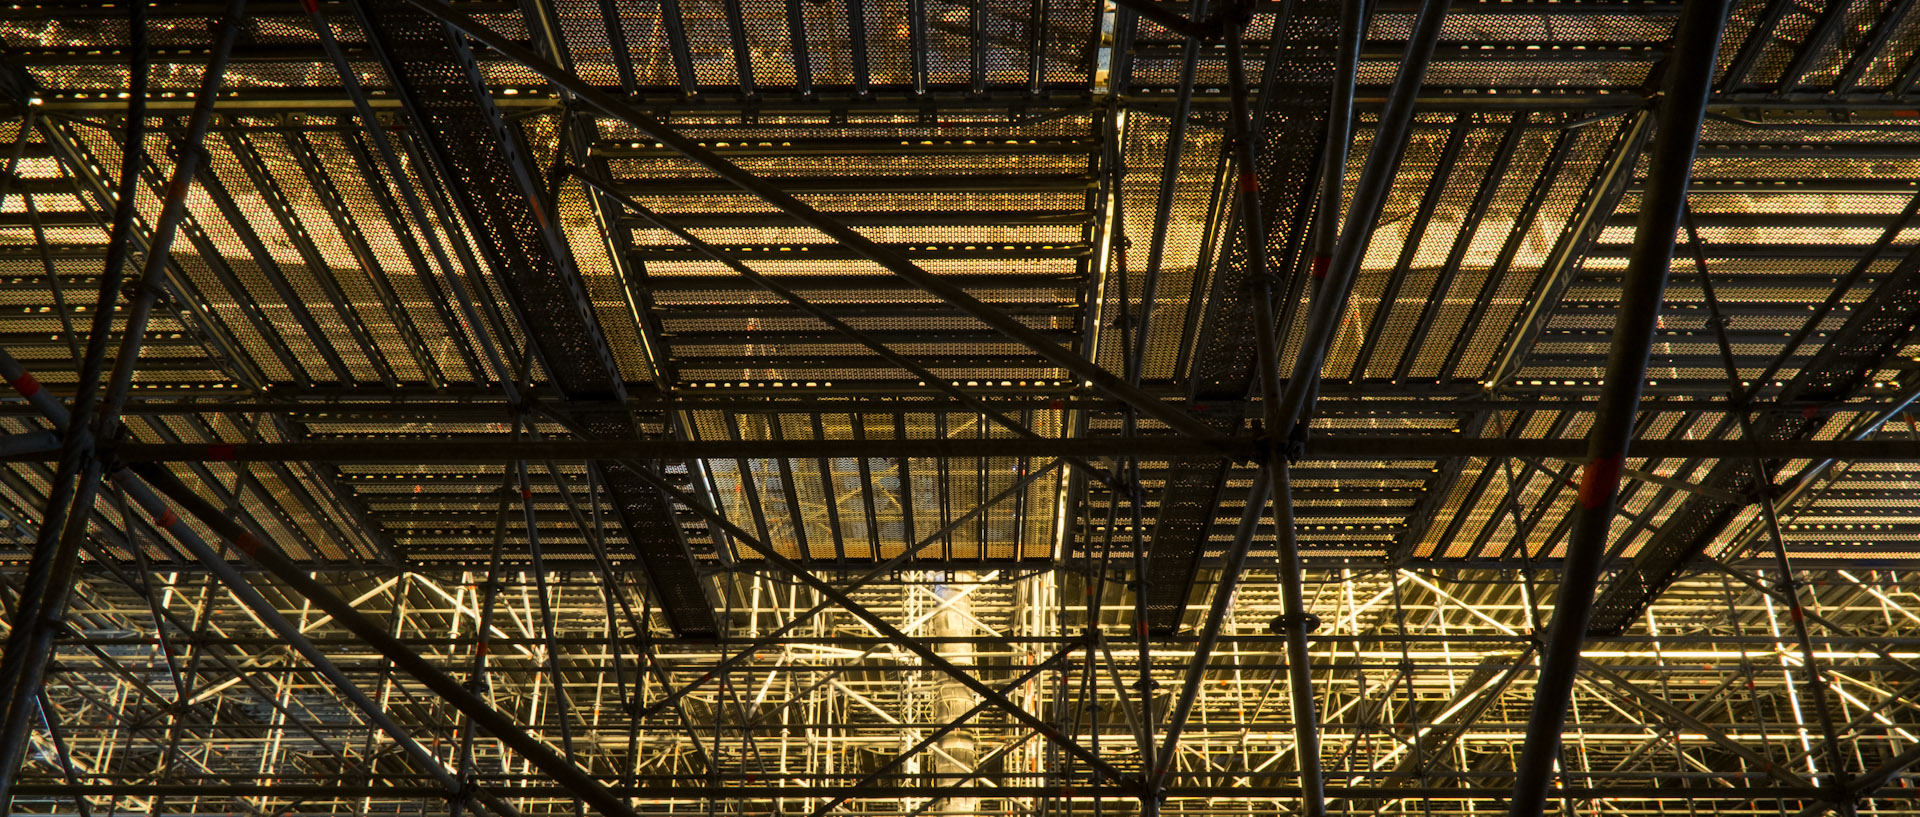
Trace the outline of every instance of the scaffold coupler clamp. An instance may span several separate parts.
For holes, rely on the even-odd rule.
[[[127,469],[130,465],[119,457],[120,446],[131,441],[131,433],[128,427],[124,423],[115,425],[110,436],[105,439],[97,439],[92,442],[91,456],[100,462],[102,478],[111,480],[114,475]]]
[[[456,802],[464,802],[476,799],[476,793],[478,782],[475,774],[471,772],[463,772],[459,777],[457,786],[451,795]]]
[[[1275,617],[1269,624],[1270,630],[1277,634],[1285,634],[1297,624],[1303,632],[1309,633],[1317,631],[1323,622],[1316,614],[1305,612],[1296,616],[1289,613],[1284,613]]]
[[[1111,491],[1118,495],[1122,495],[1137,500],[1142,500],[1145,495],[1145,490],[1142,484],[1136,480],[1132,480],[1122,476],[1115,476],[1102,479],[1101,482]]]
[[[1238,458],[1241,463],[1259,464],[1267,462],[1275,448],[1276,444],[1272,437],[1263,431],[1254,436],[1249,450]]]
[[[168,141],[165,154],[177,165],[184,163],[190,156],[195,162],[196,173],[207,173],[212,171],[211,153],[201,144],[189,141],[183,136],[177,136]]]
[[[1290,463],[1296,462],[1305,455],[1308,441],[1310,437],[1310,430],[1307,422],[1303,421],[1297,423],[1289,430],[1283,452]]]
[[[1842,815],[1851,815],[1856,813],[1856,798],[1846,777],[1842,774],[1829,772],[1818,776],[1814,782],[1823,795],[1823,799],[1827,800],[1833,804],[1836,811]]]
[[[1253,19],[1256,0],[1233,0],[1223,8],[1221,13],[1229,23],[1243,27],[1250,25]]]

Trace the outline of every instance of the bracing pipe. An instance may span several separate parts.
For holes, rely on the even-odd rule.
[[[1625,275],[1624,289],[1597,413],[1587,440],[1588,461],[1582,477],[1553,617],[1548,628],[1524,746],[1519,755],[1509,817],[1539,817],[1544,808],[1603,562],[1623,464],[1631,440],[1663,296],[1716,64],[1718,46],[1728,13],[1729,0],[1700,0],[1687,4],[1675,36],[1665,91],[1654,114],[1659,132],[1651,151],[1648,178]]]
[[[296,462],[438,464],[498,464],[522,458],[549,458],[553,460],[862,457],[967,458],[998,457],[1138,457],[1202,456],[1224,450],[1248,459],[1258,454],[1262,441],[1247,437],[1225,438],[1218,444],[1176,437],[1135,437],[953,440],[928,438],[828,440],[712,441],[589,439],[551,439],[516,443],[500,434],[448,435],[426,440],[353,439],[291,442],[126,443],[109,445],[114,456],[124,462]],[[1404,459],[1495,458],[1582,460],[1586,446],[1580,439],[1377,434],[1320,437],[1297,459],[1309,461]],[[1767,458],[1889,462],[1920,459],[1920,440],[1892,438],[1869,439],[1760,440],[1759,453]],[[1756,452],[1748,441],[1716,439],[1652,439],[1636,442],[1635,451],[1649,458],[1708,459],[1748,458]],[[11,461],[45,461],[55,454],[29,445],[7,454]]]
[[[462,786],[438,759],[352,681],[324,652],[245,580],[245,576],[174,513],[146,480],[135,477],[130,470],[121,470],[109,476],[151,519],[232,588],[233,595],[313,665],[314,669],[336,687],[368,720],[384,731],[452,794],[463,794]],[[38,386],[37,380],[5,349],[0,349],[0,375],[56,428],[66,428],[74,421],[66,407]],[[482,802],[502,817],[517,817],[517,811],[482,790],[465,790],[464,794]],[[250,536],[237,522],[226,522],[240,536]],[[166,474],[156,466],[146,466],[148,474]]]
[[[1321,278],[1314,290],[1298,358],[1280,402],[1280,415],[1290,421],[1289,427],[1269,430],[1273,434],[1287,434],[1310,413],[1318,388],[1319,376],[1342,322],[1342,315],[1378,220],[1392,188],[1406,144],[1420,90],[1437,45],[1451,0],[1423,0],[1374,136],[1370,152],[1358,178],[1353,199],[1332,255],[1323,270],[1316,259],[1314,272]],[[1342,191],[1322,191],[1338,200]]]
[[[930,273],[898,254],[676,131],[624,101],[597,88],[438,0],[408,0],[411,4],[485,46],[535,72],[584,103],[648,135],[734,185],[839,242],[843,246],[1016,341],[1063,370],[1186,435],[1210,441],[1220,438],[1218,433],[1177,406],[1162,402],[1070,349],[1062,347],[1019,320],[971,295],[958,285]]]
[[[27,588],[19,602],[17,619],[0,660],[0,683],[5,690],[0,728],[0,806],[8,806],[30,739],[36,701],[53,648],[53,635],[69,604],[81,539],[85,538],[101,471],[94,441],[111,438],[126,398],[151,313],[158,299],[160,278],[169,258],[168,249],[185,214],[186,196],[204,160],[203,141],[212,120],[214,103],[224,82],[227,62],[239,34],[244,0],[231,0],[202,80],[151,244],[138,291],[126,311],[127,319],[115,365],[102,396],[100,390],[120,282],[127,259],[134,208],[128,204],[145,152],[130,145],[123,167],[122,190],[92,330],[81,366],[74,411],[78,421],[68,424],[58,465],[34,548]],[[133,57],[134,91],[129,97],[129,139],[144,139],[144,127],[133,123],[144,118],[145,64],[145,2],[131,6],[131,21],[138,30]],[[101,408],[95,418],[96,398]]]

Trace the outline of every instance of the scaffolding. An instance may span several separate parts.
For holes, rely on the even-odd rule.
[[[1920,434],[1912,417],[1920,319],[1920,10],[1909,0],[1653,2],[998,0],[231,0],[224,4],[71,3],[0,8],[0,374],[12,388],[0,403],[0,796],[15,814],[290,815],[1355,815],[1912,814],[1920,743]]]

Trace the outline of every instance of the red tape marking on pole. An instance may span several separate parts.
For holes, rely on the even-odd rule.
[[[528,199],[530,209],[540,228],[544,230],[548,228],[548,220],[545,213],[538,200],[529,195]]]
[[[1323,279],[1326,275],[1332,260],[1330,256],[1320,255],[1316,255],[1312,260],[1310,270],[1311,276],[1316,279]]]
[[[233,443],[217,443],[208,445],[206,453],[207,459],[211,461],[233,461],[236,456],[236,449]]]
[[[1257,175],[1252,171],[1241,171],[1238,176],[1238,186],[1241,192],[1248,193],[1254,193],[1259,191],[1259,181]]]
[[[24,371],[10,383],[16,391],[24,397],[30,397],[41,391],[41,385],[31,373]]]
[[[262,544],[258,538],[249,533],[235,538],[233,542],[237,548],[247,555],[252,555],[258,552],[261,548]]]
[[[1581,505],[1591,510],[1598,509],[1611,499],[1619,484],[1623,462],[1623,458],[1619,456],[1609,456],[1594,460],[1585,467],[1579,488],[1578,499]]]
[[[170,528],[180,521],[172,509],[167,508],[154,518],[154,522],[156,526],[163,529]]]

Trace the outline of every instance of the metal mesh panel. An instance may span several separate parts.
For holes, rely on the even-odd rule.
[[[1553,88],[1557,89],[1630,87],[1640,85],[1647,80],[1651,63],[1642,61],[1549,62],[1534,60],[1508,60],[1465,57],[1458,61],[1437,60],[1429,69],[1426,82],[1438,86],[1458,86],[1478,88],[1523,89]],[[1391,82],[1397,67],[1396,63],[1363,63],[1358,80],[1364,85],[1383,86]]]
[[[1045,48],[1046,58],[1045,80],[1049,83],[1085,84],[1092,80],[1095,64],[1093,52],[1102,5],[1091,0],[1049,0]]]
[[[855,78],[846,0],[831,0],[827,2],[801,2],[800,9],[804,24],[812,78],[816,86],[851,87]]]
[[[1430,184],[1447,185],[1447,178],[1436,178],[1438,155],[1447,138],[1446,132],[1420,127],[1418,118],[1403,150],[1398,172],[1388,194],[1374,234],[1357,270],[1344,325],[1329,348],[1322,375],[1331,379],[1349,379],[1357,368],[1363,375],[1368,361],[1355,360],[1390,280],[1397,277],[1403,280],[1414,271],[1397,269],[1402,247],[1421,238],[1410,234]]]
[[[1529,208],[1531,192],[1540,175],[1549,171],[1545,164],[1554,140],[1552,133],[1531,129],[1523,133],[1503,177],[1490,181],[1497,185],[1489,207],[1481,216],[1458,259],[1453,260],[1458,266],[1451,284],[1429,313],[1428,343],[1407,353],[1413,358],[1407,372],[1413,377],[1424,378],[1439,376],[1450,362],[1452,343],[1433,341],[1460,337],[1480,304],[1479,297],[1500,256],[1502,248],[1513,239],[1525,209]]]
[[[1154,308],[1142,371],[1144,379],[1162,380],[1175,376],[1174,365],[1186,355],[1182,346],[1190,342],[1193,321],[1209,290],[1200,282],[1202,303],[1191,303],[1202,247],[1217,241],[1222,231],[1216,222],[1214,235],[1207,235],[1208,204],[1225,205],[1212,190],[1223,146],[1219,129],[1196,122],[1189,127],[1177,172],[1170,177],[1175,190]],[[1162,180],[1169,180],[1163,166],[1168,129],[1167,119],[1132,113],[1127,123],[1127,175],[1121,189],[1126,197],[1127,238],[1133,247],[1126,254],[1133,314],[1139,318],[1150,245],[1155,228],[1156,202]],[[1121,347],[1118,323],[1103,328],[1102,363],[1112,370],[1120,371]],[[1119,286],[1109,281],[1103,315],[1119,315]],[[1217,246],[1213,251],[1205,261],[1210,263],[1217,254]]]
[[[1410,368],[1412,357],[1437,344],[1413,342],[1448,306],[1435,290],[1444,283],[1442,275],[1451,270],[1457,278],[1457,267],[1452,267],[1454,248],[1463,244],[1459,229],[1465,229],[1469,219],[1482,214],[1466,212],[1474,206],[1483,184],[1496,184],[1498,180],[1487,176],[1496,171],[1480,164],[1476,157],[1494,155],[1505,136],[1503,129],[1471,128],[1463,138],[1461,155],[1441,180],[1431,220],[1424,223],[1423,235],[1407,237],[1415,248],[1397,296],[1389,306],[1384,334],[1368,360],[1360,361],[1368,377],[1394,378],[1400,370]]]
[[[1028,64],[1032,50],[1030,41],[1034,22],[1031,18],[1035,7],[1031,0],[983,0],[979,13],[983,16],[985,84],[989,86],[1021,85],[1026,82],[1028,75]]]
[[[863,0],[868,61],[866,66],[872,84],[902,86],[911,83],[912,69],[908,23],[908,0]]]
[[[1886,359],[1920,324],[1920,254],[1910,254],[1891,279],[1874,290],[1867,302],[1854,311],[1834,337],[1784,389],[1782,397],[1832,403],[1851,397],[1865,387]],[[1600,597],[1590,632],[1611,633],[1620,631],[1675,578],[1682,564],[1706,547],[1728,523],[1738,504],[1710,496],[1695,495],[1676,513],[1670,516],[1646,548]],[[1743,495],[1765,486],[1760,473],[1749,461],[1724,459],[1703,481],[1711,486]],[[1775,415],[1763,417],[1755,431],[1762,440],[1804,439],[1814,434],[1824,425],[1814,416]],[[1769,470],[1777,470],[1781,463],[1769,462]]]
[[[397,298],[397,305],[426,342],[430,359],[445,378],[456,381],[474,381],[480,374],[469,367],[458,347],[468,345],[443,305],[438,286],[427,281],[436,272],[423,263],[417,268],[405,242],[426,261],[412,230],[392,218],[398,211],[376,203],[373,184],[385,184],[384,179],[355,171],[359,155],[348,150],[347,136],[325,132],[308,136],[308,141],[338,191],[351,227],[372,253],[373,267],[365,272],[383,277],[385,285]],[[378,192],[392,202],[394,194],[383,188]]]
[[[629,47],[637,83],[642,87],[679,89],[680,83],[667,45],[667,34],[661,19],[662,10],[658,0],[619,0],[616,4],[620,28]]]
[[[602,230],[586,200],[587,196],[582,189],[569,185],[561,188],[558,203],[562,218],[562,234],[567,237],[582,284],[623,380],[630,382],[643,382],[653,379],[646,352],[629,303],[631,297],[620,274],[622,267],[609,260],[607,243],[602,237]]]
[[[1916,44],[1920,44],[1920,9],[1910,9],[1906,14],[1894,23],[1895,28],[1887,43],[1868,63],[1855,87],[1862,89],[1888,89],[1910,64],[1911,55],[1916,51]]]
[[[742,14],[755,80],[758,85],[786,88],[796,85],[796,68],[793,58],[785,4],[771,0],[748,0],[742,3]],[[807,31],[810,41],[814,34],[810,27]],[[809,43],[810,56],[813,43]]]
[[[593,0],[552,0],[551,5],[558,28],[564,40],[568,58],[576,74],[589,82],[602,87],[618,87],[620,83],[614,62],[616,58],[607,36],[606,20],[601,14],[599,4]]]
[[[765,523],[771,543],[788,557],[818,561],[868,563],[891,557],[1005,490],[1035,465],[1013,458],[936,460],[927,458],[757,458],[715,468],[717,488],[735,524],[752,531]],[[878,413],[812,415],[794,412],[726,416],[701,412],[694,427],[703,438],[747,440],[884,439],[945,437],[953,439],[1005,438],[1009,433],[970,414]],[[1054,520],[1049,483],[1042,480],[1025,492],[1006,498],[917,554],[915,562],[961,565],[1037,559],[1050,556]],[[1025,419],[1042,436],[1058,433],[1059,413],[1040,412]],[[735,558],[756,562],[760,556],[742,549]]]
[[[269,203],[281,207],[285,233],[303,249],[304,271],[315,278],[315,286],[324,291],[324,301],[339,302],[332,310],[339,321],[356,324],[358,333],[348,327],[350,361],[367,360],[364,378],[373,379],[386,369],[402,381],[417,382],[424,379],[407,339],[403,337],[396,318],[385,310],[389,300],[377,290],[358,263],[360,254],[348,245],[333,217],[332,197],[325,203],[315,191],[315,181],[304,166],[309,158],[294,154],[295,145],[283,140],[247,140],[247,147],[265,179],[275,180],[274,200]],[[360,337],[373,341],[373,348],[365,348]]]
[[[1859,54],[1876,19],[1892,3],[1861,2],[1863,3],[1848,3],[1842,11],[1843,18],[1832,36],[1833,42],[1817,52],[1807,64],[1806,73],[1798,79],[1800,85],[1824,88],[1831,88],[1848,61],[1863,55]],[[1835,92],[1848,90],[1843,88],[1832,88]]]
[[[1303,245],[1324,136],[1324,98],[1332,91],[1332,45],[1338,21],[1333,4],[1303,6],[1289,17],[1287,33],[1291,43],[1270,71],[1273,100],[1265,104],[1267,118],[1260,126],[1259,168],[1262,219],[1268,226],[1266,274],[1286,278],[1304,267]],[[1236,218],[1213,289],[1194,364],[1190,393],[1200,399],[1233,399],[1245,396],[1251,384],[1255,349],[1247,341],[1252,335],[1252,305],[1247,294],[1245,237]]]
[[[1577,239],[1567,232],[1577,211],[1603,192],[1591,189],[1611,154],[1623,148],[1630,127],[1624,123],[1605,129],[1585,128],[1574,132],[1541,200],[1527,206],[1528,232],[1510,235],[1503,249],[1512,255],[1508,268],[1499,271],[1491,287],[1482,289],[1487,304],[1476,329],[1461,349],[1453,376],[1457,379],[1484,380],[1495,357],[1508,346],[1507,329],[1520,316],[1521,306],[1539,286],[1539,275],[1558,243]]]
[[[562,390],[579,397],[607,392],[609,367],[604,343],[581,308],[582,300],[539,237],[546,226],[524,193],[494,187],[483,191],[466,180],[523,180],[512,167],[505,144],[478,104],[453,52],[436,24],[414,23],[388,25],[382,32],[428,120],[419,124],[439,145],[450,176],[463,182],[454,184],[455,194],[468,197],[470,212],[482,222],[473,226],[476,239],[512,283],[518,307],[528,326],[553,329],[540,345],[543,361]],[[423,18],[395,8],[387,13],[396,21]]]
[[[1727,72],[1738,55],[1739,47],[1751,37],[1756,35],[1754,30],[1766,10],[1773,5],[1767,0],[1737,0],[1727,23],[1718,56],[1716,87],[1728,87],[1738,84],[1742,78],[1727,76]],[[1769,36],[1768,32],[1757,32],[1759,37]]]
[[[1762,85],[1771,85],[1784,81],[1782,74],[1814,27],[1818,14],[1813,8],[1796,6],[1790,8],[1768,32],[1756,32],[1755,36],[1766,36],[1765,44],[1747,76],[1730,78],[1735,85],[1740,81]]]
[[[702,89],[716,87],[738,87],[739,81],[723,3],[719,0],[680,0],[680,6],[695,74]]]
[[[203,250],[198,254],[176,251],[174,260],[203,292],[226,292],[232,290],[221,279],[238,284],[240,289],[229,296],[235,300],[214,304],[214,310],[244,336],[253,335],[252,328],[257,326],[262,346],[248,348],[255,360],[272,360],[274,347],[287,349],[303,370],[302,374],[325,381],[334,379],[331,371],[319,361],[318,347],[286,317],[286,302],[274,289],[263,270],[240,245],[232,227],[217,209],[201,195],[189,199],[190,222],[182,227],[182,239]],[[145,182],[141,187],[143,217],[157,216],[161,169],[149,161]],[[85,143],[100,159],[119,163],[118,151],[108,147],[110,136],[81,130]],[[165,156],[164,138],[156,136],[148,140],[148,155]]]
[[[969,83],[971,79],[971,54],[976,42],[972,32],[972,14],[975,3],[946,0],[923,0],[925,6],[928,82],[934,85],[957,86]],[[991,40],[981,40],[977,46],[992,51]],[[979,0],[983,5],[988,0]]]
[[[1310,3],[1297,6],[1284,33],[1290,40],[1268,78],[1274,96],[1265,103],[1266,118],[1260,125],[1259,177],[1262,218],[1268,226],[1265,274],[1284,279],[1299,270],[1324,137],[1325,113],[1332,86],[1337,3]],[[1171,462],[1156,517],[1147,573],[1141,580],[1149,619],[1141,625],[1165,634],[1180,626],[1208,527],[1213,521],[1227,466],[1219,459],[1195,458]],[[1252,342],[1254,281],[1248,280],[1246,236],[1237,218],[1209,296],[1207,315],[1193,359],[1189,393],[1196,402],[1243,399],[1252,385],[1256,352]],[[1209,421],[1224,428],[1238,425],[1217,419]]]

